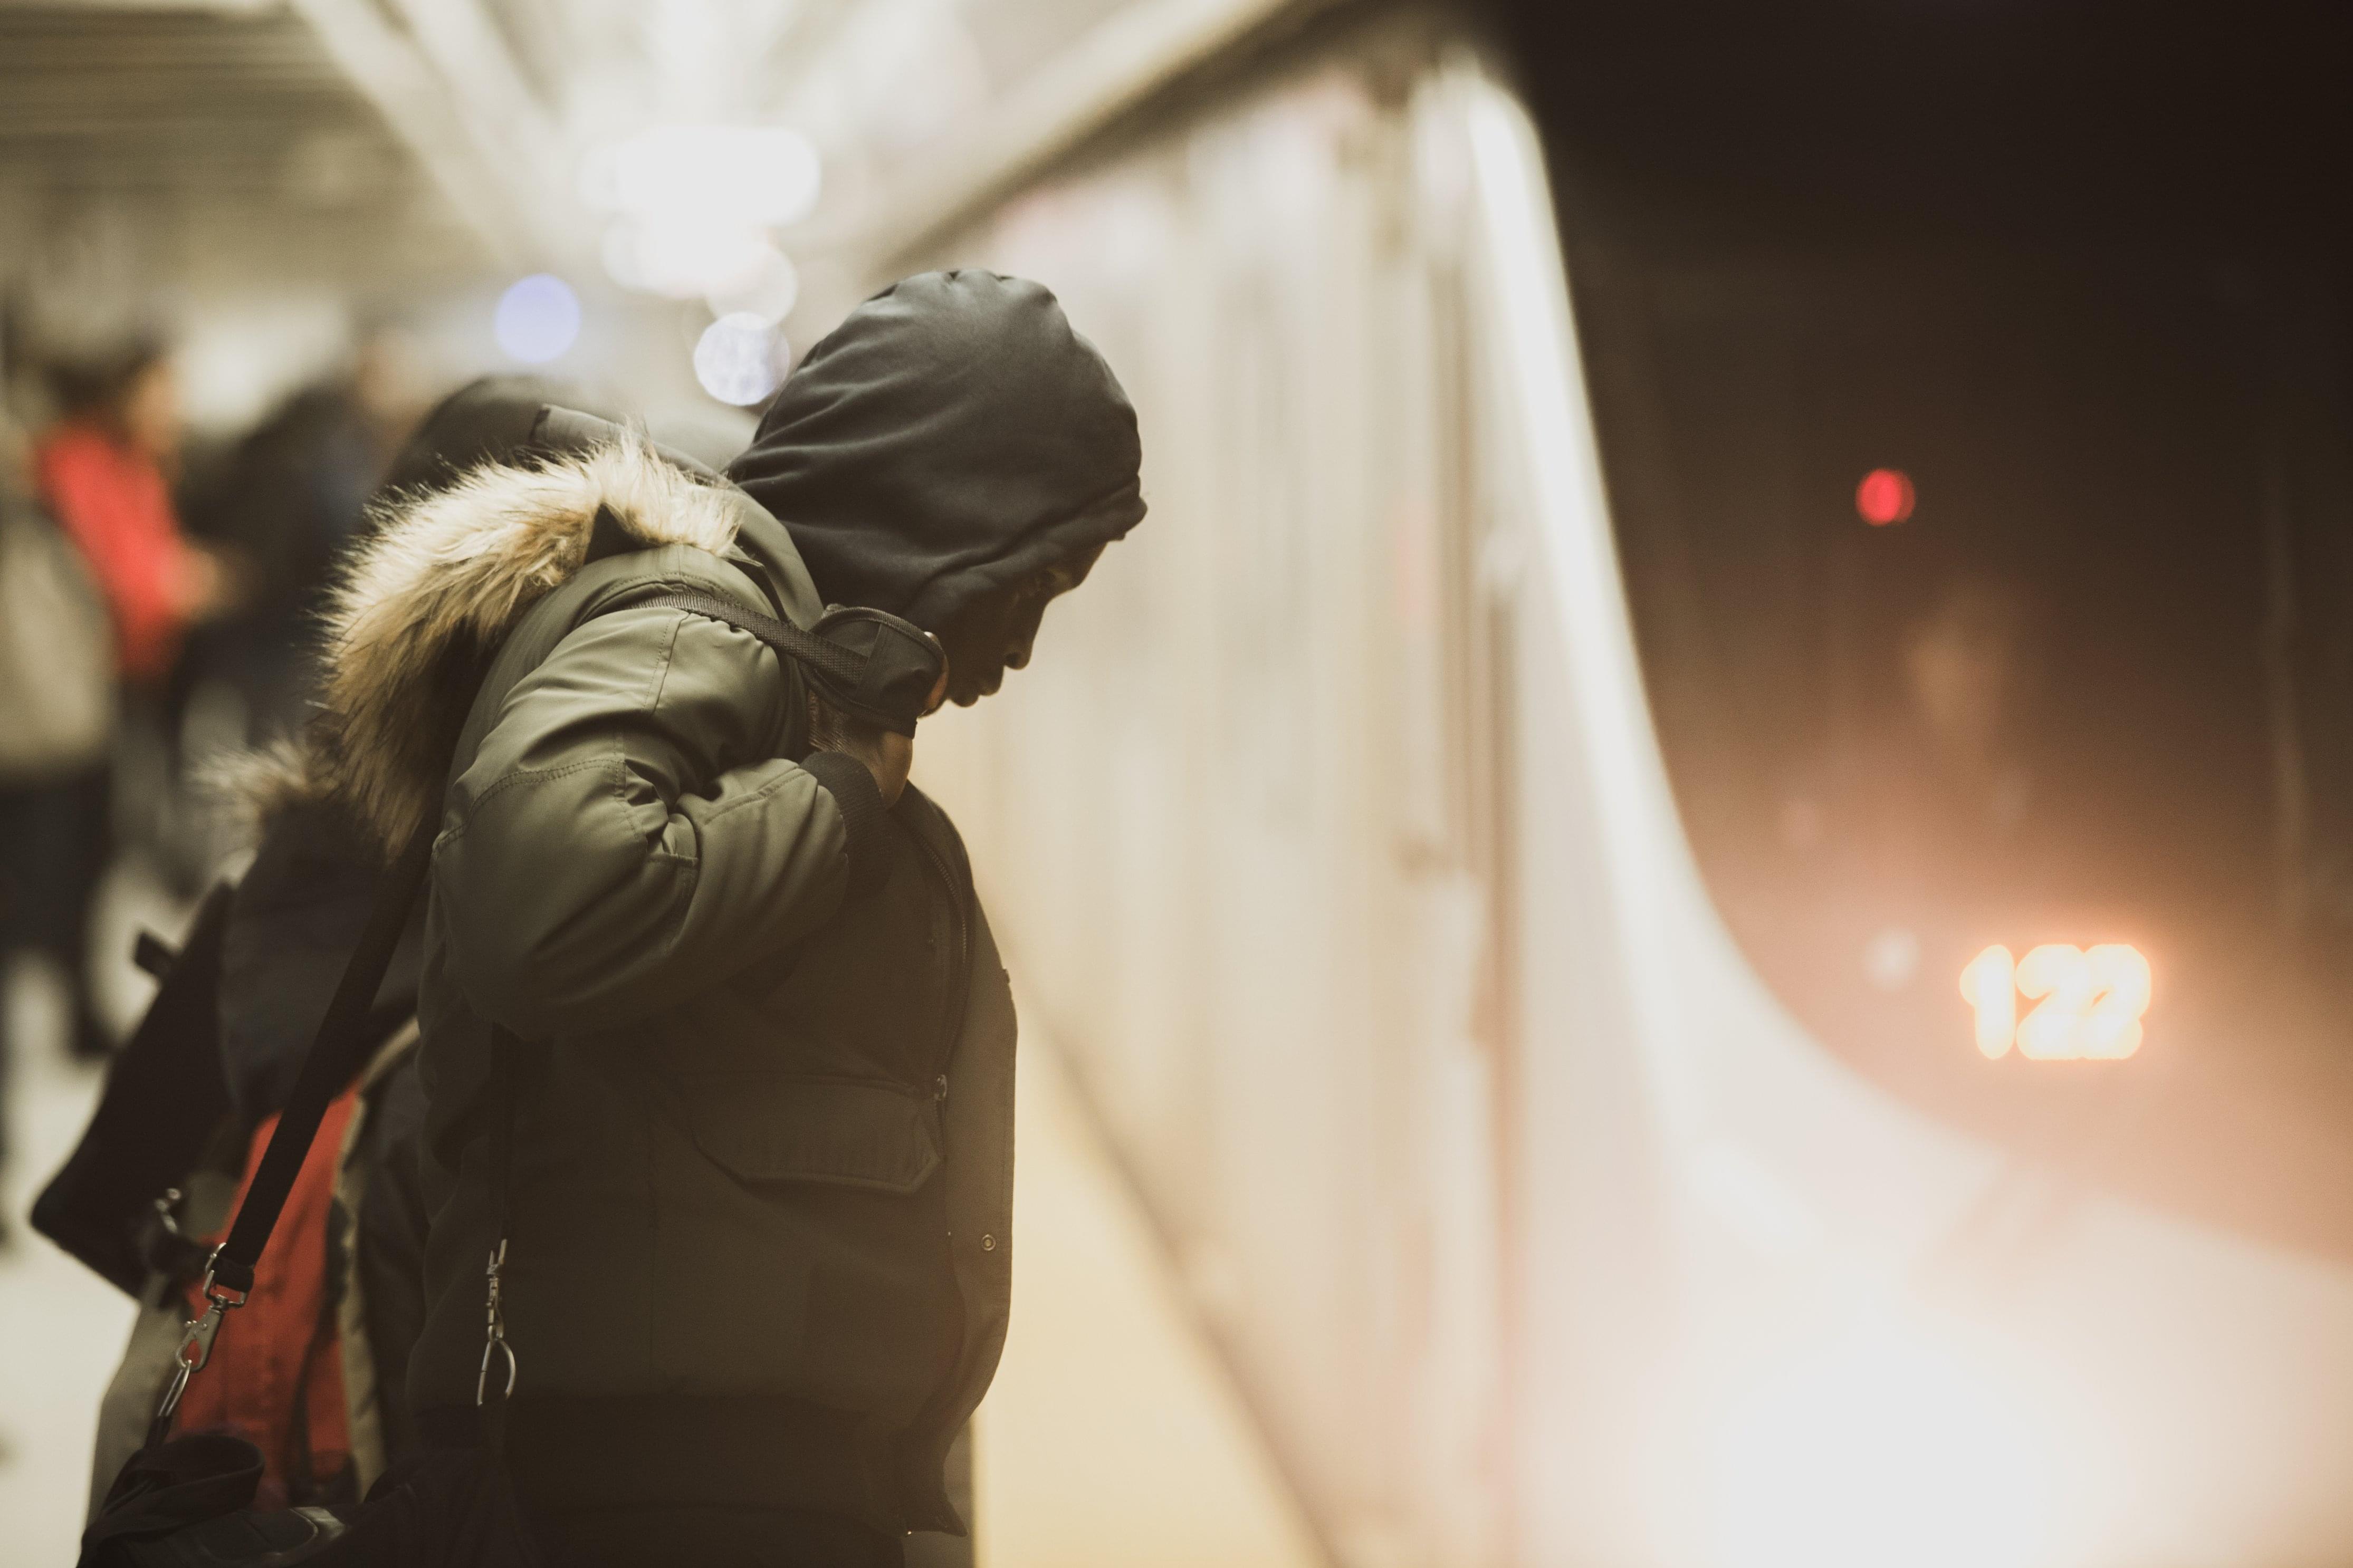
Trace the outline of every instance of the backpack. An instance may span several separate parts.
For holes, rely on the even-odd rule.
[[[79,551],[48,517],[24,499],[0,495],[0,782],[62,777],[95,763],[104,756],[114,723],[113,636],[106,605]]]

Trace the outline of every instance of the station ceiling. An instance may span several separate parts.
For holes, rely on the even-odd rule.
[[[1097,126],[1141,91],[1279,13],[1310,10],[1325,0],[0,0],[0,360],[102,339],[135,321],[205,310],[278,309],[306,289],[354,321],[428,297],[451,302],[543,270],[635,301],[607,300],[604,320],[635,313],[664,344],[735,306],[625,277],[613,258],[702,208],[674,208],[654,219],[597,205],[589,171],[618,144],[666,127],[786,128],[805,137],[823,172],[814,207],[758,230],[799,284],[782,330],[801,342],[943,226]]]
[[[301,20],[288,13],[243,15],[139,8],[0,5],[0,163],[65,189],[146,193],[170,188],[277,194],[291,188],[327,186],[332,163],[380,179],[406,161],[404,150]]]
[[[878,196],[1115,20],[1148,50],[1168,26],[1269,11],[1268,0],[228,0],[177,5],[139,0],[0,0],[0,182],[60,191],[402,209],[404,222],[459,220],[498,263],[582,263],[595,257],[599,225],[576,196],[579,162],[596,141],[662,121],[791,124],[811,135],[827,157],[828,197],[813,230],[833,236],[855,227]],[[419,190],[434,197],[414,212],[405,204]]]

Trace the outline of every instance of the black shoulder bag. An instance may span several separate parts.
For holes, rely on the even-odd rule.
[[[229,1231],[208,1258],[201,1286],[204,1310],[184,1331],[174,1373],[142,1448],[126,1463],[82,1541],[80,1568],[226,1568],[229,1564],[290,1564],[311,1559],[345,1531],[345,1522],[322,1508],[255,1514],[249,1508],[265,1467],[259,1450],[243,1439],[219,1435],[171,1436],[172,1420],[191,1377],[202,1371],[227,1316],[248,1300],[264,1251],[331,1103],[364,1066],[374,1041],[370,1012],[411,910],[429,870],[438,822],[428,816],[393,862]],[[928,707],[945,661],[936,639],[899,617],[864,608],[833,607],[807,631],[712,594],[681,592],[625,601],[609,608],[672,607],[735,626],[798,664],[827,702],[856,717],[909,735]],[[498,1319],[496,1255],[483,1383],[488,1384],[494,1352],[504,1352],[505,1391],[512,1393],[517,1368]]]

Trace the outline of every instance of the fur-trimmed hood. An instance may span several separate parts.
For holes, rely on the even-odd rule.
[[[490,659],[512,626],[541,598],[575,575],[586,562],[599,510],[608,510],[624,533],[646,545],[687,544],[719,554],[734,543],[740,515],[729,494],[664,460],[644,440],[627,436],[591,450],[522,465],[481,466],[441,489],[382,503],[327,604],[320,710],[303,742],[247,757],[231,786],[258,813],[292,798],[339,797],[387,849],[397,849],[438,805],[449,752]]]

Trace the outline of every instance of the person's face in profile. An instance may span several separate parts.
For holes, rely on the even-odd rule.
[[[1006,670],[1027,668],[1045,610],[1054,598],[1082,583],[1103,551],[1099,546],[1043,569],[1018,584],[975,601],[935,632],[948,658],[946,698],[966,707],[1000,689]]]

